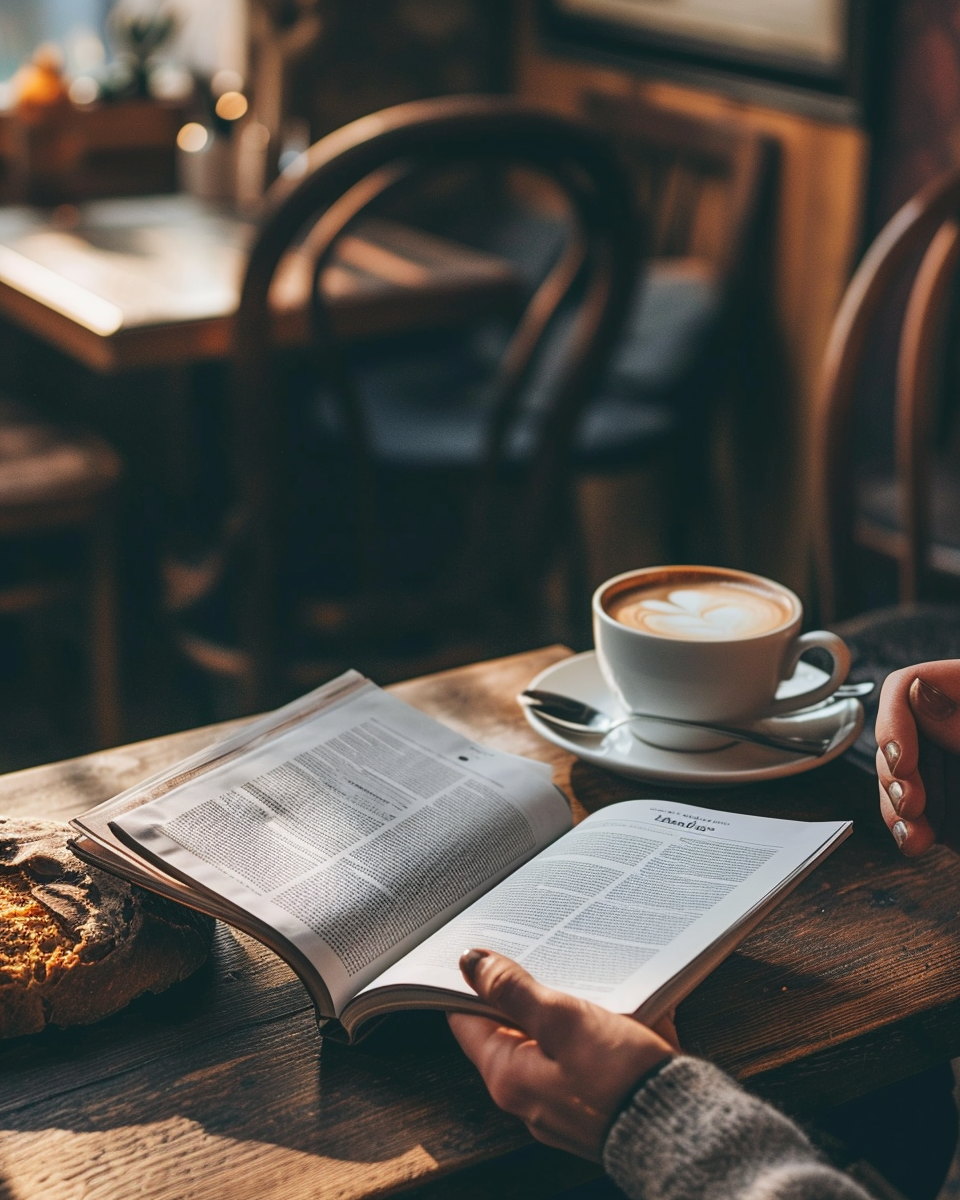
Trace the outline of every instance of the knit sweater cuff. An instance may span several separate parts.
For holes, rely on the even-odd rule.
[[[611,1128],[603,1150],[603,1165],[614,1182],[634,1200],[730,1200],[747,1195],[796,1200],[866,1200],[864,1193],[850,1180],[822,1163],[802,1131],[775,1109],[742,1090],[734,1081],[705,1061],[679,1055],[641,1086]]]

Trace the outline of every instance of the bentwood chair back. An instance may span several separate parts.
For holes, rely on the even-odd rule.
[[[638,204],[650,227],[650,253],[653,258],[696,258],[711,267],[723,292],[754,279],[770,263],[756,260],[768,258],[771,211],[778,155],[777,143],[770,137],[735,122],[674,111],[638,99],[591,93],[583,98],[584,115],[613,139],[626,162],[636,189]]]
[[[934,575],[960,577],[960,475],[948,466],[943,438],[936,433],[935,415],[942,400],[956,270],[960,255],[960,171],[953,171],[926,186],[894,215],[873,242],[849,284],[832,327],[822,371],[816,418],[815,465],[819,511],[816,543],[821,612],[826,620],[849,616],[858,609],[858,574],[864,549],[896,562],[901,604],[924,598]],[[899,332],[895,383],[894,460],[892,469],[865,474],[856,461],[857,401],[874,346],[869,337],[887,312],[906,273],[910,291]]]
[[[817,510],[815,544],[821,617],[846,639],[852,653],[851,679],[879,685],[869,701],[864,729],[849,758],[874,772],[877,744],[873,733],[881,683],[891,671],[925,660],[960,657],[960,605],[941,602],[956,592],[949,582],[960,577],[960,470],[951,467],[941,420],[949,405],[948,379],[955,321],[954,281],[960,252],[960,171],[953,171],[927,185],[890,219],[868,250],[846,290],[831,331],[822,370],[816,415],[813,469]],[[875,466],[863,461],[867,429],[859,412],[862,402],[871,403],[870,424],[884,411],[883,340],[894,340],[892,462]],[[862,612],[871,558],[894,565],[898,581],[898,603]]]
[[[604,391],[594,402],[598,423],[606,406],[624,410],[619,432],[611,421],[611,445],[582,458],[589,468],[611,464],[634,469],[649,460],[670,463],[667,475],[670,501],[669,552],[674,559],[718,551],[710,514],[715,508],[711,461],[717,410],[724,405],[730,414],[742,526],[770,481],[756,466],[763,461],[778,469],[771,451],[786,407],[784,362],[776,322],[771,275],[779,158],[776,140],[741,123],[674,111],[636,97],[588,93],[580,101],[585,117],[614,141],[630,175],[643,225],[649,230],[650,256]],[[751,536],[747,528],[733,532],[736,540]]]
[[[231,546],[242,557],[243,569],[235,574],[236,644],[223,646],[189,633],[180,640],[195,662],[239,680],[245,708],[253,709],[331,669],[339,644],[345,656],[390,636],[397,643],[428,630],[435,643],[468,629],[474,638],[496,612],[531,604],[556,553],[569,514],[568,465],[571,440],[583,407],[602,376],[620,331],[638,267],[638,229],[629,180],[604,138],[584,126],[503,97],[467,96],[408,103],[361,119],[321,140],[272,188],[248,265],[236,322],[233,420],[235,503],[228,523]],[[391,415],[368,405],[351,374],[352,361],[334,335],[317,283],[341,237],[369,207],[455,165],[519,166],[546,177],[565,199],[567,214],[563,247],[527,302],[500,357],[489,402],[466,410],[473,448],[455,468],[459,481],[470,480],[468,515],[458,552],[439,578],[422,587],[407,584],[382,569],[384,506],[377,479],[392,450],[379,423]],[[306,236],[314,262],[313,329],[316,368],[335,407],[335,454],[354,523],[356,571],[348,594],[292,594],[284,583],[285,565],[314,548],[291,539],[299,502],[292,486],[283,386],[271,326],[269,295],[281,261]],[[322,648],[314,661],[293,647],[304,633]],[[414,430],[414,441],[428,442],[433,432],[425,423]],[[551,364],[545,380],[539,363],[549,339]],[[536,379],[536,404],[528,403]]]

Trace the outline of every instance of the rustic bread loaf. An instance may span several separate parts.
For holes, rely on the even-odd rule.
[[[0,1038],[40,1032],[46,1025],[66,1026],[91,1023],[115,1012],[145,991],[158,992],[187,977],[204,962],[210,947],[214,923],[209,918],[155,896],[82,862],[68,849],[69,828],[56,822],[0,818]]]

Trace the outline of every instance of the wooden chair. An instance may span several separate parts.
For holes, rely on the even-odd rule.
[[[817,513],[815,540],[820,616],[847,639],[853,652],[852,678],[882,680],[894,669],[934,658],[960,657],[960,607],[935,601],[938,580],[960,578],[960,476],[939,453],[933,422],[944,390],[945,364],[953,347],[954,285],[960,250],[960,170],[933,181],[899,210],[874,240],[847,288],[831,330],[821,375],[814,442],[814,476]],[[896,341],[893,460],[888,468],[866,469],[857,457],[857,403],[878,348],[871,338],[879,322],[884,337],[904,284],[908,289]],[[899,604],[855,615],[863,605],[858,589],[866,553],[896,564]],[[877,698],[875,693],[855,756],[870,770],[877,747],[872,733]]]
[[[816,415],[815,459],[819,500],[817,551],[821,614],[828,620],[849,615],[857,609],[858,550],[867,549],[897,563],[900,602],[916,602],[927,590],[932,575],[960,576],[960,481],[935,454],[933,423],[941,388],[953,283],[960,251],[960,172],[950,172],[923,189],[894,215],[872,244],[847,289],[834,322],[825,356]],[[895,392],[894,462],[892,471],[865,476],[858,468],[855,451],[856,402],[871,346],[869,337],[878,318],[887,311],[906,270],[913,276],[899,337]]]
[[[624,422],[615,453],[594,455],[588,466],[596,471],[642,465],[654,454],[670,453],[674,517],[673,556],[686,553],[690,521],[703,516],[715,408],[722,399],[730,401],[737,432],[741,479],[755,476],[759,447],[767,460],[783,381],[770,278],[775,196],[778,177],[778,145],[772,138],[732,122],[679,113],[633,98],[588,92],[581,101],[585,118],[613,140],[633,180],[638,207],[651,238],[651,259],[639,285],[604,388],[590,407],[599,408],[617,398],[634,418]]]
[[[179,643],[195,664],[240,682],[244,707],[251,710],[348,662],[377,663],[381,676],[392,673],[377,654],[425,636],[442,648],[440,659],[413,654],[418,667],[477,653],[493,630],[537,612],[539,588],[564,535],[569,516],[568,469],[571,441],[584,404],[602,376],[626,312],[638,264],[638,229],[628,181],[604,140],[584,127],[501,97],[477,96],[414,102],[366,117],[327,137],[308,151],[300,176],[282,178],[272,190],[247,270],[235,328],[234,503],[215,547],[197,559],[166,564],[170,607],[177,614]],[[505,161],[541,172],[562,192],[570,209],[563,249],[526,305],[503,354],[489,403],[465,402],[458,415],[462,456],[441,464],[448,480],[467,489],[466,521],[460,542],[439,576],[419,584],[392,577],[381,530],[391,515],[380,484],[389,473],[431,481],[431,463],[419,457],[455,398],[427,410],[414,406],[398,418],[396,408],[360,395],[316,284],[343,234],[374,202],[452,164]],[[291,537],[300,502],[289,481],[295,454],[285,436],[284,398],[270,328],[268,296],[280,262],[307,229],[314,256],[314,328],[318,367],[330,389],[324,403],[333,409],[329,454],[316,463],[319,474],[341,476],[332,503],[343,502],[343,521],[353,524],[352,580],[345,591],[307,590],[284,582],[286,569],[312,549]],[[190,618],[227,586],[233,642],[201,632]],[[544,346],[561,324],[567,333],[531,410],[528,393]],[[319,648],[312,658],[295,650],[304,634]]]
[[[115,495],[123,468],[117,453],[100,438],[51,425],[16,403],[0,399],[0,541],[8,567],[15,547],[22,548],[23,568],[5,572],[0,585],[0,617],[21,617],[78,600],[85,606],[90,679],[90,707],[95,736],[100,746],[116,745],[120,738],[116,637],[117,612],[113,518]],[[63,534],[77,534],[87,549],[79,566],[64,567],[61,554],[47,543]]]

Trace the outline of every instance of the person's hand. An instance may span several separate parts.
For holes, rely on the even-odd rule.
[[[477,1067],[495,1103],[524,1122],[537,1140],[597,1161],[611,1123],[641,1077],[679,1050],[672,1021],[661,1022],[655,1032],[629,1017],[611,1013],[595,1005],[541,985],[514,961],[487,950],[470,950],[460,960],[461,972],[480,997],[504,1015],[508,1023],[477,1016],[452,1013],[447,1016],[455,1038]]]
[[[960,755],[960,660],[943,660],[913,666],[891,674],[883,684],[876,726],[881,814],[902,852],[910,857],[923,853],[937,840],[960,853],[960,795],[934,795],[927,790],[942,787],[942,777],[922,779],[920,769],[920,736],[951,755]]]

